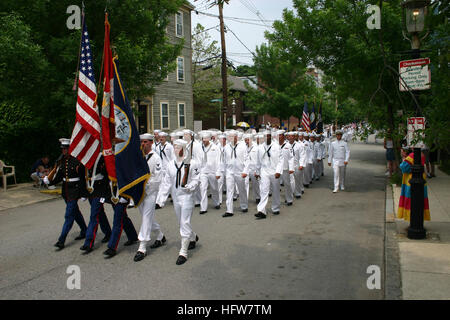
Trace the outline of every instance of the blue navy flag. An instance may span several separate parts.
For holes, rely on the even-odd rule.
[[[323,128],[322,111],[322,102],[321,100],[318,113],[317,122],[317,133],[323,133]]]
[[[312,106],[312,110],[310,116],[310,130],[312,131],[316,128],[316,124],[315,109],[315,103],[313,102]]]
[[[150,176],[148,165],[140,148],[140,139],[137,127],[126,94],[123,84],[121,81],[117,64],[117,57],[113,57],[114,77],[114,108],[116,133],[115,158],[116,175],[120,196],[133,200],[135,206],[139,205],[142,200],[144,195],[146,182]]]

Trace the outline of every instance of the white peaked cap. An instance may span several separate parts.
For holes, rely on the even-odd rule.
[[[140,140],[154,140],[154,135],[149,133],[145,133],[140,135]]]
[[[70,144],[70,139],[64,138],[60,138],[59,141],[61,143],[61,147],[64,147],[62,146],[66,147],[67,145],[67,148]]]
[[[173,142],[174,146],[177,145],[178,145],[184,148],[187,146],[188,142],[182,139],[178,139]]]

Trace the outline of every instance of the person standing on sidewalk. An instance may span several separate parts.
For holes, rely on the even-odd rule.
[[[78,206],[78,201],[79,199],[87,196],[87,193],[85,179],[85,167],[74,157],[70,155],[68,151],[70,144],[70,139],[62,138],[58,140],[61,142],[62,157],[55,168],[49,175],[44,177],[43,182],[48,185],[54,185],[62,181],[62,196],[66,204],[65,219],[60,236],[54,246],[62,250],[64,246],[66,238],[73,225],[74,221],[78,224],[81,230],[79,235],[74,240],[80,240],[85,238],[87,226]]]
[[[337,140],[331,143],[329,152],[328,165],[333,167],[334,177],[334,188],[333,193],[338,192],[340,186],[341,190],[345,190],[345,175],[346,167],[348,163],[350,155],[350,151],[347,142],[343,141],[342,138],[343,132],[340,130],[336,130],[336,136]]]
[[[414,162],[414,153],[408,148],[403,148],[401,152],[403,162],[400,164],[400,168],[403,174],[402,179],[401,193],[400,195],[398,212],[397,213],[397,218],[402,219],[409,221],[410,220],[411,206],[411,186],[409,182],[412,177],[412,173],[411,169]],[[428,197],[426,179],[426,175],[424,171],[423,176],[424,181],[425,179],[424,190],[424,210],[423,214],[424,220],[429,221],[430,219],[430,214]],[[422,154],[421,158],[422,166],[426,165],[425,164],[425,156]]]
[[[395,169],[395,161],[394,146],[390,130],[388,130],[387,135],[384,140],[384,147],[386,150],[386,159],[388,163],[389,177],[390,179]]]

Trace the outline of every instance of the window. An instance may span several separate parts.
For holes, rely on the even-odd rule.
[[[175,17],[176,31],[176,36],[179,37],[183,37],[183,13],[181,12],[177,12]]]
[[[182,103],[178,103],[178,125],[180,128],[185,127],[185,104],[183,101]]]
[[[160,106],[161,108],[161,129],[168,129],[169,127],[169,106],[168,102],[161,102]]]
[[[184,82],[184,58],[182,57],[178,57],[177,60],[177,81],[180,82]]]

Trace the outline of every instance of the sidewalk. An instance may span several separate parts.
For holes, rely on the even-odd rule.
[[[427,231],[427,239],[419,240],[411,240],[407,238],[407,230],[410,221],[401,220],[396,218],[400,194],[401,186],[388,186],[387,190],[386,213],[386,224],[394,224],[395,235],[398,245],[399,258],[402,287],[402,296],[403,300],[416,299],[441,299],[450,300],[450,184],[450,177],[436,167],[436,178],[427,179],[431,221],[424,221],[424,226]]]
[[[41,189],[33,187],[33,183],[25,183],[14,185],[8,185],[6,192],[2,187],[0,193],[0,212],[4,210],[28,205],[33,204],[39,202],[51,200],[60,198],[61,191],[61,187],[58,187],[54,190]]]

